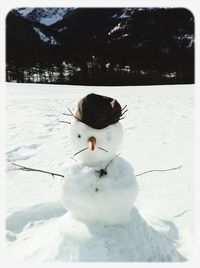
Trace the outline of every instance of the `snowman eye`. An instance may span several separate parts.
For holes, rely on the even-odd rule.
[[[81,138],[81,136],[82,135],[78,134],[78,138]]]

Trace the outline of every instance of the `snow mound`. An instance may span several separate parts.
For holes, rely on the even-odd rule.
[[[130,220],[125,224],[119,224],[113,225],[94,222],[82,222],[75,220],[69,212],[58,218],[50,220],[42,224],[37,225],[33,225],[25,230],[9,247],[10,252],[17,260],[36,261],[85,261],[105,261],[109,262],[120,261],[136,261],[141,262],[162,261],[184,261],[185,259],[176,251],[175,242],[166,232],[159,232],[149,226],[141,216],[136,208],[132,208]]]

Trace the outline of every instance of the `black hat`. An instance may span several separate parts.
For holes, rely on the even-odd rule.
[[[75,118],[93,128],[98,129],[102,129],[112,124],[113,124],[117,123],[122,115],[122,109],[120,105],[116,100],[106,96],[102,96],[93,93],[88,95],[82,99],[78,102],[78,106],[75,114]]]

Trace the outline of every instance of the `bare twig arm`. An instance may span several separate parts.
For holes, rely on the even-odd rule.
[[[19,165],[12,162],[9,162],[13,165],[19,168],[19,170],[28,171],[32,171],[44,173],[52,175],[53,177],[55,176],[64,177],[64,175],[60,174],[47,171],[43,171],[45,170],[31,168]],[[179,167],[176,167],[168,169],[156,169],[143,172],[135,175],[135,177],[138,177],[148,173],[155,172],[165,172],[175,170],[182,168],[182,166],[177,166]],[[109,163],[106,167],[107,169],[107,167],[110,163],[109,161]],[[112,158],[111,162],[113,160]]]
[[[135,177],[138,177],[145,174],[153,172],[163,172],[175,170],[182,168],[182,166],[177,166],[179,167],[176,167],[168,169],[160,169],[156,170],[156,169],[143,172],[139,174],[136,174]]]
[[[13,165],[19,167],[19,170],[30,171],[34,171],[48,174],[52,175],[54,177],[55,176],[64,177],[64,175],[59,174],[55,173],[42,170],[38,169],[31,168],[19,165],[12,162],[10,163]]]

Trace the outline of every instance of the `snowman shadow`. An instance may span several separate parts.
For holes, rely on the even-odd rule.
[[[42,223],[34,237],[29,241],[29,245],[36,238],[41,242],[32,247],[31,254],[38,254],[38,250],[42,248],[48,253],[47,256],[53,255],[54,260],[86,262],[174,262],[187,261],[176,249],[176,242],[178,239],[178,231],[176,227],[172,222],[159,220],[165,224],[170,227],[167,232],[161,232],[150,226],[143,218],[135,207],[132,208],[129,221],[123,224],[106,224],[102,222],[94,221],[80,221],[75,219],[60,205],[56,203],[43,203],[11,215],[7,220],[7,228],[16,233],[22,232],[24,228],[29,228],[27,224],[30,224],[30,218],[32,223],[42,222],[46,221],[45,230]],[[48,243],[40,240],[42,232],[48,239]],[[46,261],[49,259],[43,259]]]
[[[135,207],[133,207],[131,213],[129,221],[124,224],[106,224],[99,222],[92,222],[90,221],[78,222],[82,225],[78,229],[82,230],[81,237],[76,235],[73,236],[73,232],[68,231],[63,234],[59,252],[61,260],[65,256],[67,261],[67,252],[66,248],[73,248],[75,253],[74,255],[75,261],[84,261],[123,262],[176,262],[187,261],[176,249],[176,242],[178,239],[178,231],[175,225],[171,222],[161,220],[160,222],[165,224],[169,227],[168,232],[164,232],[156,230],[146,222]]]
[[[50,219],[59,217],[66,213],[66,209],[64,209],[62,205],[58,202],[59,203],[53,202],[48,202],[46,203],[36,204],[36,205],[17,211],[9,215],[6,220],[6,229],[15,233],[21,233],[26,226],[30,225],[30,226],[34,224],[34,222],[45,221],[50,220]]]

